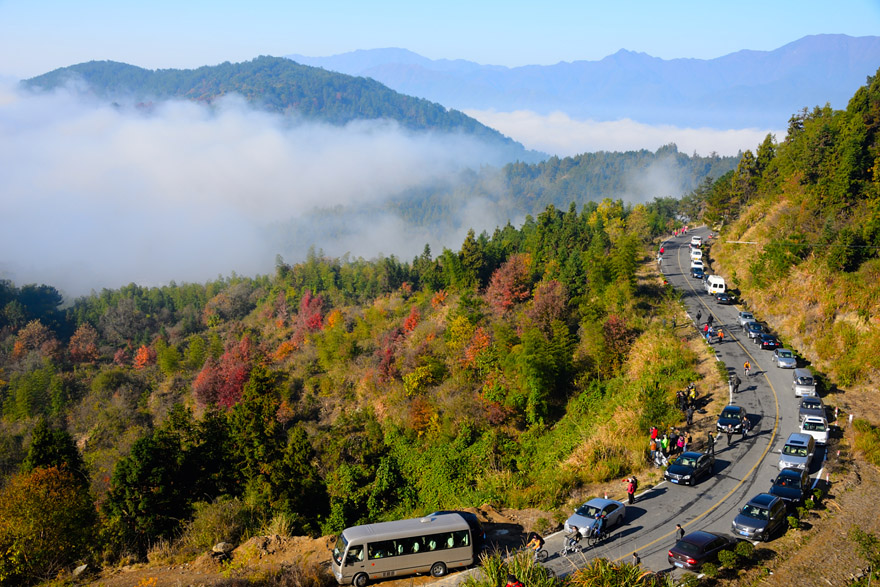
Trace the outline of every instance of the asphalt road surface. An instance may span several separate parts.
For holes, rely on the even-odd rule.
[[[562,532],[549,536],[546,545],[550,557],[545,564],[560,575],[568,574],[591,558],[598,556],[629,562],[634,551],[638,552],[643,566],[656,572],[674,569],[667,561],[667,551],[675,542],[675,524],[681,524],[686,532],[703,530],[731,535],[731,521],[749,498],[768,490],[778,470],[779,451],[790,433],[798,431],[797,402],[792,390],[792,370],[777,368],[772,360],[773,352],[759,349],[737,323],[738,305],[720,305],[703,290],[701,280],[690,277],[689,243],[692,235],[701,235],[705,244],[710,233],[705,229],[696,229],[663,243],[664,251],[661,268],[669,283],[679,291],[692,322],[677,328],[696,328],[695,317],[700,310],[703,323],[711,314],[714,326],[721,326],[725,333],[723,343],[713,343],[718,359],[724,362],[729,373],[737,372],[742,380],[738,393],[730,397],[730,403],[745,407],[753,427],[744,440],[736,433],[729,447],[724,433],[717,437],[715,474],[691,487],[664,482],[637,495],[636,503],[627,507],[625,524],[612,529],[610,538],[581,556],[558,557],[564,537]],[[819,473],[825,457],[823,447],[818,447],[810,470],[814,476]],[[705,407],[713,421],[725,405],[718,401]],[[752,364],[751,377],[744,377],[743,364],[747,360]],[[697,448],[705,446],[706,439],[694,437],[694,443]],[[756,254],[752,247],[744,247],[742,254]]]

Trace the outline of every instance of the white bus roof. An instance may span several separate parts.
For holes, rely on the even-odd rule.
[[[343,532],[346,538],[350,542],[365,538],[387,539],[458,530],[468,530],[469,526],[463,517],[456,513],[450,513],[425,517],[368,524],[346,528]]]

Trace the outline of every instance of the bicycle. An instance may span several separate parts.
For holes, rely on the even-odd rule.
[[[586,537],[588,546],[592,548],[599,544],[608,538],[608,533],[604,531],[598,534],[592,527]]]
[[[572,543],[571,539],[566,539],[565,543],[564,543],[562,548],[559,552],[559,556],[563,556],[567,557],[571,554],[578,554],[583,552],[584,550],[579,541]]]
[[[549,552],[543,546],[537,550],[529,546],[525,545],[516,552],[526,552],[530,553],[535,561],[539,562],[543,562],[547,560],[549,556]]]

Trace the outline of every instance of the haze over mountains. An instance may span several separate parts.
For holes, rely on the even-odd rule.
[[[460,110],[528,110],[544,115],[558,110],[574,118],[606,121],[627,118],[647,124],[665,124],[688,128],[707,126],[715,129],[780,128],[796,111],[829,102],[835,108],[843,108],[854,91],[875,71],[880,60],[880,36],[854,37],[828,34],[808,36],[772,51],[743,50],[714,59],[662,59],[623,49],[598,61],[561,62],[550,66],[529,65],[515,68],[479,64],[463,60],[432,60],[403,49],[364,50],[327,57],[310,57],[294,54],[286,55],[297,62],[349,74],[372,78],[399,92],[432,100]]]

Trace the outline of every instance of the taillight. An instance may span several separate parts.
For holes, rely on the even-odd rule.
[[[697,562],[696,560],[692,558],[688,558],[687,560],[687,564],[692,565],[692,566],[697,564]]]
[[[669,557],[673,557],[674,558],[673,552],[671,550],[667,552]]]

